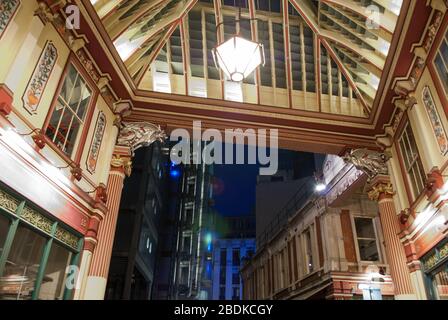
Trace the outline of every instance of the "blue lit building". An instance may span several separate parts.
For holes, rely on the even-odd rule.
[[[242,280],[240,274],[240,269],[243,264],[243,260],[249,258],[254,254],[256,245],[255,236],[255,215],[248,216],[226,217],[217,218],[216,229],[216,238],[213,244],[213,287],[212,300],[240,300],[242,296]]]

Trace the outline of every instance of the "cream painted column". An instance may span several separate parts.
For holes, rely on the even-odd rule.
[[[130,175],[131,169],[131,153],[130,148],[126,147],[117,146],[112,159],[107,188],[107,192],[108,198],[107,202],[108,212],[99,226],[98,233],[98,243],[92,256],[86,284],[83,292],[82,299],[87,300],[100,300],[104,299],[109,269],[112,253],[114,239],[124,181],[125,177]]]
[[[378,206],[387,257],[390,269],[391,276],[394,284],[394,291],[395,299],[417,299],[411,280],[410,273],[407,264],[404,248],[398,235],[400,231],[399,223],[393,199],[393,189],[388,177],[378,176],[372,180],[372,189],[368,194],[370,199],[374,201],[378,201]]]

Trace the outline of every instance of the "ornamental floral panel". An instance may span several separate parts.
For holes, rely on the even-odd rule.
[[[100,149],[104,134],[106,126],[106,117],[104,113],[100,111],[97,119],[94,134],[92,138],[92,142],[90,148],[87,158],[86,163],[88,171],[93,174],[96,168],[97,163]]]
[[[448,150],[448,139],[439,114],[437,108],[435,104],[430,90],[427,85],[423,90],[423,103],[429,117],[433,131],[440,149],[441,154],[445,155]]]
[[[20,4],[20,0],[0,0],[0,38],[1,38],[8,25],[12,19],[12,18],[16,12]]]
[[[23,96],[22,99],[25,109],[32,114],[36,113],[37,109],[43,93],[47,84],[51,73],[56,63],[58,55],[56,48],[52,42],[48,42],[42,53],[40,57],[37,65],[34,71]]]

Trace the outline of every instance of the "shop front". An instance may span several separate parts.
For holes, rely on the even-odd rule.
[[[65,224],[52,217],[12,191],[0,183],[0,300],[29,300],[33,299],[46,300],[53,300],[72,299],[75,282],[76,271],[83,243],[82,235],[72,229]]]
[[[425,283],[429,300],[430,299],[439,300],[448,300],[448,240],[444,240],[444,241],[433,249],[423,257],[421,261],[425,275]]]
[[[0,178],[0,300],[54,300],[73,299],[82,282],[83,275],[80,267],[83,255],[87,251],[93,251],[98,219],[94,218],[96,212],[105,211],[102,205],[95,205],[95,200],[87,194],[82,194],[72,180],[64,175],[62,170],[51,166],[49,160],[42,154],[37,152],[28,141],[26,136],[20,136],[5,117],[0,117],[0,157],[1,161]]]

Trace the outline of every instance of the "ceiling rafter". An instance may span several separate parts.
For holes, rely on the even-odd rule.
[[[180,25],[180,33],[182,49],[183,70],[184,76],[185,90],[185,94],[188,95],[189,93],[189,75],[188,62],[190,59],[189,44],[188,40],[189,38],[186,33],[187,33],[187,27],[186,16],[184,16],[181,21]]]
[[[130,0],[127,2],[123,1],[118,4],[114,9],[109,12],[106,16],[102,17],[102,22],[107,31],[109,31],[112,25],[113,26],[120,18],[120,17],[127,13],[133,7],[141,0]]]
[[[285,57],[286,77],[286,85],[288,93],[288,104],[291,109],[292,107],[292,71],[290,55],[291,56],[290,48],[289,25],[289,19],[288,4],[289,4],[288,0],[282,0],[283,16],[283,22],[284,44]]]
[[[350,73],[346,68],[345,66],[336,54],[326,39],[321,39],[321,43],[322,43],[333,60],[337,63],[340,68],[340,70],[349,83],[352,89],[355,93],[358,98],[359,98],[364,110],[368,116],[371,112],[371,108],[368,105],[363,96],[360,92],[352,77]]]
[[[356,14],[367,18],[366,12],[366,8],[361,6],[360,4],[355,1],[337,0],[320,0],[325,3],[339,6],[347,9]],[[379,13],[379,27],[384,30],[392,36],[394,30],[396,21],[395,21],[389,16],[383,13]]]
[[[256,15],[256,13],[255,0],[248,0],[249,14],[251,21],[250,26],[251,24],[251,29],[252,41],[259,43],[258,34],[258,25],[256,19],[255,21]],[[255,81],[257,93],[257,103],[260,103],[260,87],[261,83],[260,68],[257,68],[255,72]]]
[[[134,54],[124,62],[126,66],[130,72],[131,76],[133,76],[137,70],[134,69],[139,69],[138,65],[142,65],[145,61],[144,56],[148,54],[148,53],[160,39],[163,35],[164,33],[165,32],[161,31],[153,37],[140,47],[138,54]]]
[[[382,53],[376,50],[377,45],[363,37],[354,30],[349,30],[349,25],[332,16],[329,12],[320,12],[322,6],[320,2],[318,3],[317,14],[310,2],[306,1],[289,0],[290,4],[294,7],[303,19],[314,32],[316,36],[328,50],[332,57],[338,65],[349,83],[352,90],[359,99],[366,113],[370,115],[371,109],[369,104],[373,102],[376,94],[375,78],[380,78],[386,61],[386,56]],[[320,17],[321,14],[337,24],[340,28],[344,28],[347,35],[333,31],[331,27],[324,28],[325,24],[324,20]],[[343,62],[340,55],[336,53],[331,44],[333,44],[335,49],[344,56]],[[373,48],[372,50],[363,47],[361,44]],[[361,27],[355,23],[355,29]],[[348,66],[346,58],[350,61]],[[386,42],[390,44],[387,40],[383,39]],[[351,3],[356,1],[349,1]]]
[[[383,28],[374,29],[370,29],[366,27],[366,17],[363,16],[361,17],[355,12],[351,10],[347,7],[343,7],[330,1],[326,1],[322,2],[319,2],[320,7],[322,3],[325,3],[326,5],[345,17],[345,18],[349,19],[358,26],[364,29],[369,33],[377,37],[379,37],[389,42],[391,42],[393,34],[387,30]],[[318,13],[320,16],[320,8]]]
[[[121,19],[121,16],[115,23],[110,26],[107,30],[112,40],[114,41],[124,33],[127,31],[130,33],[134,30],[138,29],[142,24],[151,19],[158,13],[163,9],[162,3],[168,3],[168,0],[159,0],[154,2],[149,2],[139,8],[138,14],[131,15],[125,18]]]
[[[355,43],[350,41],[346,37],[341,37],[342,34],[327,30],[321,28],[317,22],[317,18],[316,14],[312,10],[312,8],[306,5],[307,1],[288,0],[302,17],[308,25],[318,37],[328,39],[339,44],[344,47],[354,52],[363,57],[370,63],[377,68],[381,70],[383,69],[385,63],[385,59],[379,56],[373,51],[363,48],[359,45]]]
[[[214,11],[215,15],[215,21],[217,26],[221,25],[223,22],[222,8],[222,4],[220,0],[213,0]],[[221,98],[224,99],[225,95],[225,78],[224,74],[222,70],[219,70],[219,73],[221,85]],[[217,39],[218,43],[222,43],[224,40],[224,34],[223,27],[217,27],[216,31],[217,35]]]
[[[127,58],[125,62],[126,66],[130,66],[128,61],[134,60],[133,57],[142,55],[142,51],[146,50],[145,45],[150,40],[157,34],[161,31],[167,29],[174,23],[178,23],[186,13],[188,13],[198,0],[185,0],[177,3],[176,7],[170,14],[159,20],[140,37],[138,38],[140,45],[138,48],[133,51],[131,55]],[[152,63],[152,61],[149,62]]]
[[[136,78],[136,83],[140,84],[144,76],[150,67],[153,61],[155,60],[162,49],[166,44],[169,39],[173,33],[180,24],[182,20],[178,20],[171,24],[166,33],[160,38],[156,47],[150,54],[148,58],[143,60],[144,63],[142,68],[141,68],[139,73]]]
[[[100,19],[104,19],[118,9],[126,0],[99,0],[93,5]]]

